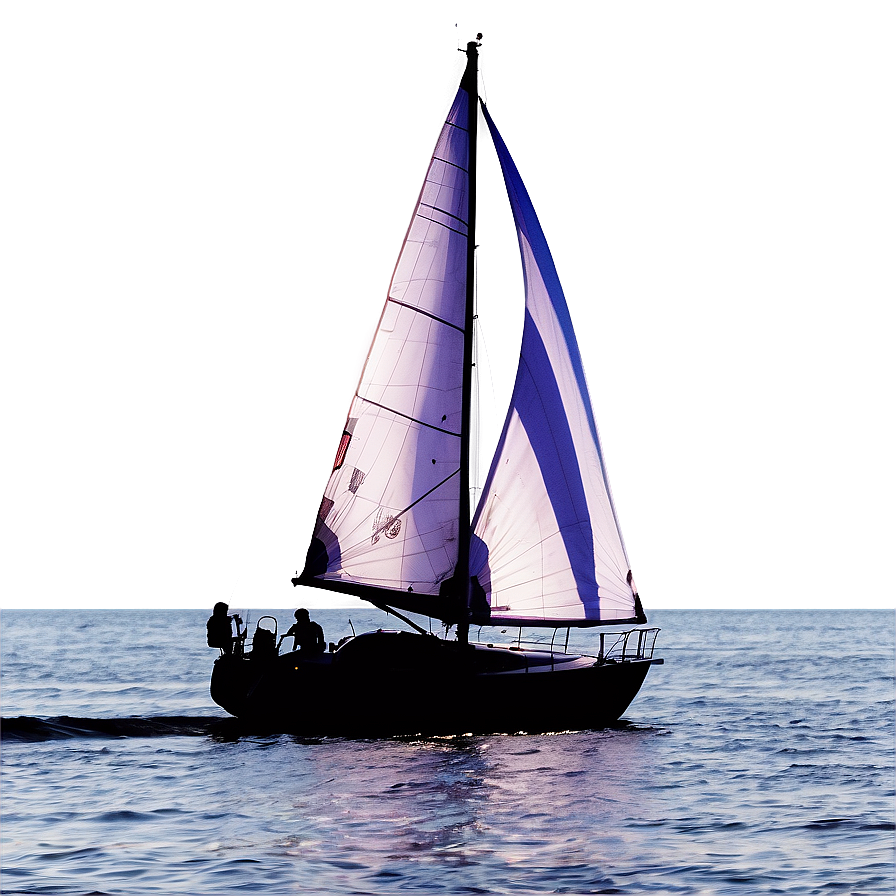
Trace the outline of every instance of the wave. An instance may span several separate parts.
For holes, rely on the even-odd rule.
[[[35,742],[76,738],[164,737],[169,736],[212,736],[227,737],[234,735],[236,719],[204,716],[165,716],[110,718],[91,718],[64,716],[45,718],[20,716],[0,719],[0,740],[15,742]]]

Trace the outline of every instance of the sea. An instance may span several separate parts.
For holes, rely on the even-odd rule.
[[[894,894],[894,820],[896,616],[892,611],[654,611],[649,622],[661,628],[655,655],[663,657],[620,722],[606,729],[555,733],[358,740],[253,733],[232,727],[208,694],[208,681],[217,651],[205,646],[207,609],[170,611],[1,611],[0,616],[0,890],[5,894],[129,894],[467,894]],[[328,640],[375,628],[403,628],[404,624],[375,610],[315,610]],[[569,649],[596,653],[595,630],[572,630]],[[483,631],[484,639],[550,638],[553,632]],[[274,610],[282,633],[292,620],[291,610]],[[263,611],[245,611],[251,629]],[[433,699],[464,699],[449,692]]]

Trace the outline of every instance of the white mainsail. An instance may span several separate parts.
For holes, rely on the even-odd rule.
[[[487,110],[482,107],[498,154],[518,233],[526,290],[526,312],[520,362],[508,415],[475,517],[470,573],[478,578],[489,600],[492,621],[575,622],[630,620],[636,616],[634,589],[628,584],[629,566],[611,498],[582,364],[566,301],[542,229],[519,173]]]
[[[454,573],[458,555],[459,487],[469,182],[468,94],[459,89],[439,138],[392,279],[383,312],[348,417],[333,470],[322,502],[305,572],[334,585],[359,585],[420,594],[437,594],[441,582]]]

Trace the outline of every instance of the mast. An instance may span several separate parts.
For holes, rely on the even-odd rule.
[[[479,32],[476,40],[468,42],[466,47],[467,63],[460,87],[467,92],[468,100],[468,125],[469,145],[468,168],[468,237],[466,267],[466,303],[465,307],[460,464],[459,548],[455,579],[458,588],[459,614],[457,636],[460,643],[467,643],[469,630],[470,584],[469,562],[471,533],[470,482],[470,458],[475,274],[476,163],[477,157],[478,95],[477,73],[478,63],[478,49],[482,36]]]

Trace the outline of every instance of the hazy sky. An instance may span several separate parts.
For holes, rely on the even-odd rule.
[[[342,3],[116,2],[5,3],[0,10],[0,361],[2,376],[0,607],[205,607],[222,598],[239,607],[321,606],[322,594],[293,590],[288,579],[301,565],[348,407],[434,142],[463,68],[459,46],[482,30],[481,90],[525,180],[552,249],[577,330],[626,544],[646,607],[893,607],[894,522],[893,325],[896,182],[894,8],[891,2],[647,2],[515,4]],[[522,315],[518,256],[500,183],[481,187],[479,312],[491,371],[482,404],[496,427],[513,374]],[[483,145],[482,177],[496,177],[491,146]]]

